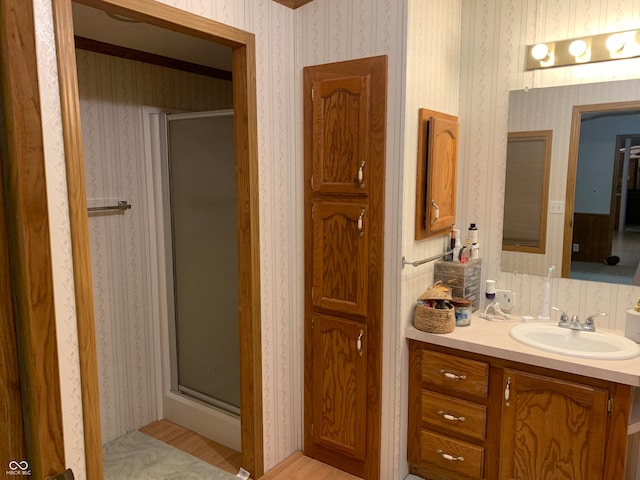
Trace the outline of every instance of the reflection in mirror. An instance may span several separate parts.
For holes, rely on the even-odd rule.
[[[623,103],[574,106],[567,182],[568,192],[574,184],[573,204],[568,198],[565,222],[565,241],[562,273],[563,277],[598,280],[626,284],[640,284],[640,209],[638,182],[638,164],[636,151],[640,143],[640,106],[631,101]],[[572,219],[572,225],[566,218]]]
[[[545,252],[536,254],[502,250],[502,271],[546,276],[549,266],[556,265],[556,275],[602,282],[631,284],[635,275],[638,283],[638,264],[640,260],[640,238],[632,244],[625,244],[625,252],[618,265],[606,265],[604,256],[591,264],[598,272],[571,273],[571,257],[573,246],[573,221],[575,192],[585,190],[593,195],[593,182],[599,183],[596,190],[598,196],[609,198],[607,218],[615,224],[617,216],[619,224],[620,213],[614,206],[619,203],[625,209],[635,199],[632,186],[627,188],[627,201],[623,203],[621,186],[619,202],[614,193],[613,178],[614,156],[622,145],[610,144],[606,158],[602,156],[600,162],[610,164],[611,173],[607,175],[588,170],[585,175],[577,174],[579,142],[571,143],[572,116],[573,108],[578,105],[589,106],[594,113],[620,108],[604,108],[603,104],[618,103],[626,109],[640,110],[640,79],[512,91],[509,98],[508,131],[553,130],[549,184],[546,245]],[[627,220],[627,215],[633,214],[626,211],[624,232],[612,230],[612,249],[608,256],[615,255],[616,243],[623,233],[633,233],[635,219]],[[621,275],[624,264],[635,265],[633,276]],[[615,171],[617,176],[625,176],[623,159]],[[627,129],[614,134],[614,141],[618,134],[640,133],[637,127],[635,131]],[[569,167],[570,149],[573,153],[575,165]],[[633,174],[634,162],[630,157],[629,175]],[[604,233],[591,230],[591,235],[601,237]],[[570,263],[566,268],[559,268],[564,265],[563,260]],[[579,248],[583,249],[589,247],[583,242]],[[611,213],[612,198],[614,207],[613,217]],[[585,132],[590,135],[589,128],[585,126]],[[569,233],[565,237],[565,224]],[[578,127],[579,132],[580,117],[577,117]],[[636,199],[634,206],[640,202]]]
[[[544,131],[509,132],[507,150],[503,231],[503,250],[545,254],[546,243],[547,203],[548,198],[552,132],[548,130]]]

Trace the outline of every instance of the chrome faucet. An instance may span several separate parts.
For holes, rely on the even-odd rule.
[[[595,317],[600,316],[604,316],[608,315],[604,312],[602,312],[588,316],[584,323],[580,323],[578,315],[573,315],[570,320],[568,316],[565,312],[560,309],[556,307],[552,307],[553,309],[561,312],[560,320],[557,325],[562,328],[567,328],[573,330],[592,332],[596,331],[595,321]]]

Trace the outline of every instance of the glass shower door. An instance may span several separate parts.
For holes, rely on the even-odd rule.
[[[168,292],[173,292],[172,305],[174,323],[172,344],[172,390],[235,414],[240,412],[238,312],[238,262],[233,117],[231,111],[166,115],[168,178],[165,190],[168,200],[171,229],[170,233],[172,282]]]

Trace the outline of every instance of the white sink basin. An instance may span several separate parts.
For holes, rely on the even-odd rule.
[[[559,327],[555,324],[520,324],[510,329],[510,334],[515,340],[532,347],[551,352],[575,357],[608,360],[622,360],[634,358],[640,355],[640,346],[627,338],[613,333],[599,331],[593,332],[578,331]]]

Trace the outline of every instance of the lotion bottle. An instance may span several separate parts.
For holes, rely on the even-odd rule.
[[[640,344],[640,296],[634,305],[631,309],[627,310],[625,328],[625,336],[630,339]]]

